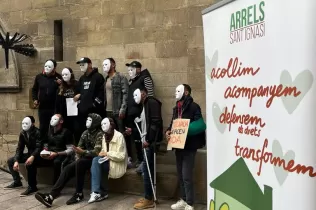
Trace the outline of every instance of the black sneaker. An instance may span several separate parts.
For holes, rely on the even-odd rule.
[[[46,193],[45,194],[41,193],[36,193],[35,196],[36,199],[47,207],[51,207],[53,202],[53,198],[50,194]]]
[[[35,186],[35,188],[28,187],[24,192],[20,194],[20,197],[24,197],[32,194],[38,191],[38,190]]]
[[[16,182],[18,183],[14,182],[9,185],[4,187],[4,189],[15,189],[23,187],[22,183],[20,182]]]
[[[83,200],[84,196],[83,197],[83,193],[75,193],[72,198],[69,199],[66,203],[67,205],[71,205],[79,202]]]

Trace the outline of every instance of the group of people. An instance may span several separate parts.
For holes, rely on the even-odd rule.
[[[134,206],[135,209],[144,209],[154,207],[155,188],[153,183],[154,175],[154,154],[163,138],[163,126],[161,109],[162,103],[154,97],[154,88],[153,81],[148,70],[143,70],[140,62],[136,61],[126,64],[129,76],[129,80],[122,74],[116,71],[116,61],[112,58],[108,58],[103,61],[103,68],[104,76],[98,72],[98,68],[93,68],[90,58],[84,57],[77,62],[83,74],[77,82],[71,68],[64,68],[60,74],[56,72],[57,63],[52,59],[47,60],[41,73],[36,76],[32,90],[33,105],[38,108],[39,128],[35,127],[35,120],[33,116],[26,116],[22,121],[22,130],[20,134],[15,156],[8,159],[8,166],[13,177],[14,182],[4,188],[9,189],[23,187],[19,173],[19,163],[24,163],[27,170],[28,187],[20,196],[25,196],[35,193],[35,198],[47,207],[51,207],[53,202],[60,194],[62,190],[70,179],[76,177],[76,193],[67,201],[68,205],[80,202],[84,197],[83,190],[85,175],[88,170],[91,174],[91,195],[88,203],[104,200],[108,197],[108,178],[118,179],[126,173],[127,168],[133,165],[137,168],[137,172],[143,175],[144,187],[144,198],[140,199]],[[165,134],[166,140],[170,139],[173,120],[180,118],[190,119],[190,127],[184,149],[175,149],[177,168],[181,192],[181,199],[170,208],[192,210],[194,202],[193,179],[193,170],[196,150],[205,146],[205,128],[196,122],[203,121],[200,106],[193,101],[190,85],[182,84],[176,88],[175,97],[177,102],[173,110],[173,116]],[[38,193],[36,176],[38,167],[52,166],[54,170],[53,180],[54,186],[49,193]],[[77,102],[78,112],[77,116],[69,116],[67,109],[67,100]],[[132,145],[133,141],[135,144],[137,160],[132,164]],[[28,153],[23,153],[26,146]]]

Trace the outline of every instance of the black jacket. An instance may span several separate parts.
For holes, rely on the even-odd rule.
[[[54,134],[53,129],[52,127],[47,137],[48,150],[50,151],[59,152],[67,150],[66,145],[70,145],[74,144],[74,139],[72,134],[68,129],[64,128],[63,128],[55,133]]]
[[[161,112],[162,103],[157,99],[153,97],[149,96],[145,99],[144,104],[145,112],[147,133],[146,136],[146,141],[150,144],[154,142],[154,141],[159,142],[162,140],[163,136],[163,122]]]
[[[190,123],[194,121],[199,120],[202,116],[201,109],[199,105],[192,100],[194,99],[190,96],[186,96],[183,102],[182,106],[180,110],[182,110],[182,114],[181,118],[186,119],[190,119]],[[205,142],[206,136],[205,131],[201,133],[193,136],[187,136],[187,137],[184,149],[187,150],[195,150],[201,148],[205,146]],[[170,124],[167,130],[171,130],[172,126],[172,123],[174,119],[180,118],[179,113],[178,102],[175,107],[173,109],[173,116]]]
[[[148,92],[148,96],[153,96],[154,92],[153,93],[154,88],[153,81],[149,72],[147,69],[145,69],[138,75],[133,79],[129,81],[128,100],[127,112],[127,116],[131,116],[134,118],[139,116],[142,110],[141,105],[136,104],[134,100],[133,94],[135,90],[141,87],[146,87],[146,88]]]
[[[55,109],[55,113],[57,114],[61,114],[65,119],[67,116],[67,111],[66,98],[73,98],[76,94],[76,89],[78,84],[78,80],[74,80],[72,86],[60,86],[57,92],[56,98]],[[62,92],[61,94],[61,90],[63,88]]]
[[[61,75],[56,72],[55,71],[54,75],[48,76],[44,73],[41,73],[36,76],[32,90],[32,97],[33,101],[38,99],[39,104],[39,108],[50,109],[54,109],[56,97],[56,94],[58,87],[57,79],[62,79]]]
[[[87,75],[85,74],[80,77],[77,90],[77,93],[81,94],[80,98],[80,102],[78,105],[78,111],[81,113],[89,113],[93,111],[99,113],[103,111],[104,97],[104,85],[105,81],[103,76],[99,73],[97,68],[94,68],[91,73]]]
[[[32,156],[33,155],[34,157],[38,156],[42,148],[42,142],[40,137],[40,133],[39,129],[34,126],[32,126],[29,131],[28,133],[22,130],[19,136],[19,139],[16,151],[15,157],[15,161],[16,161],[20,162],[23,155],[23,154],[25,147],[26,146],[28,150],[28,156]]]

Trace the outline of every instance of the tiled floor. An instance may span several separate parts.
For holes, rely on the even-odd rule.
[[[60,197],[53,202],[53,207],[49,209],[72,210],[78,209],[87,210],[101,209],[118,210],[129,210],[133,209],[133,204],[140,198],[134,195],[118,194],[110,194],[108,199],[100,202],[90,204],[86,203],[89,198],[89,193],[86,189],[85,194],[85,198],[83,202],[73,205],[67,206],[65,203],[71,196],[75,189],[69,188],[65,188]],[[5,209],[14,209],[19,210],[28,209],[32,210],[43,209],[48,209],[36,200],[33,195],[26,197],[19,197],[19,194],[25,189],[10,190],[6,190],[2,188],[11,183],[13,178],[7,173],[0,171],[0,210]],[[169,210],[171,204],[175,201],[167,200],[159,200],[159,204],[153,209],[162,210]],[[44,192],[49,191],[49,186],[45,185],[39,185],[39,191]],[[197,210],[206,210],[206,205],[196,205],[195,208]]]

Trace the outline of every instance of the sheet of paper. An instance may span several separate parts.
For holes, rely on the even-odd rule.
[[[67,112],[67,116],[77,116],[78,114],[77,102],[74,101],[73,98],[66,98]]]

